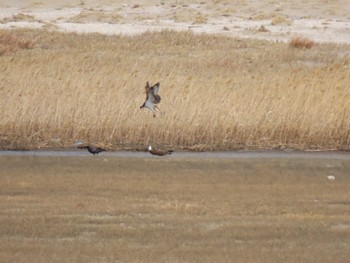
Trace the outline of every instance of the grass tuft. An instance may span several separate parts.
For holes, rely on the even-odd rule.
[[[193,24],[203,24],[207,23],[208,19],[206,16],[199,12],[198,12],[195,17],[193,21]]]
[[[25,39],[18,36],[16,36],[8,32],[4,31],[0,31],[0,55],[3,55],[9,53],[15,52],[21,49],[30,49],[34,47],[34,41],[30,39]]]
[[[306,37],[293,37],[289,42],[289,46],[293,48],[304,49],[310,49],[316,45],[316,43],[312,40]]]
[[[287,18],[288,17],[278,15],[274,17],[271,22],[271,25],[282,25],[280,24],[287,25],[291,25],[292,23],[292,21]]]

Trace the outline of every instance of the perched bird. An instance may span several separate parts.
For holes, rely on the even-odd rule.
[[[106,151],[106,150],[100,147],[93,146],[87,145],[83,146],[78,146],[78,148],[83,149],[87,149],[91,154],[96,155],[94,154],[99,154],[101,152]]]
[[[152,146],[150,145],[148,145],[148,151],[153,155],[161,156],[168,155],[172,154],[173,150],[164,151],[160,150],[152,149]]]
[[[160,85],[160,83],[159,82],[154,85],[155,86],[150,87],[149,83],[147,81],[145,88],[146,97],[146,101],[140,107],[140,109],[145,108],[146,108],[152,111],[153,117],[157,116],[155,114],[155,110],[156,110],[162,113],[158,107],[155,105],[158,104],[161,100],[160,94],[159,96],[158,93]]]
[[[89,145],[85,145],[82,141],[78,141],[74,144],[80,149],[87,149],[91,154],[95,155],[100,153],[101,152],[106,151],[106,150],[100,147],[93,146]]]

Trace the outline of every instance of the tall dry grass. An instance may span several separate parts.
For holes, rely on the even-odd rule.
[[[116,149],[125,149],[142,147],[149,143],[177,148],[205,149],[209,150],[220,149],[294,148],[301,149],[349,149],[350,141],[350,70],[349,45],[318,45],[311,49],[292,49],[288,44],[236,39],[211,35],[195,35],[189,32],[164,31],[159,33],[147,33],[137,36],[105,36],[97,34],[82,35],[37,31],[11,31],[12,35],[35,41],[34,48],[1,56],[0,101],[1,105],[0,135],[2,148],[26,148],[50,146],[66,147],[78,139]],[[145,99],[144,88],[146,81],[153,83],[160,81],[161,109],[166,113],[153,118],[149,111],[138,109]]]

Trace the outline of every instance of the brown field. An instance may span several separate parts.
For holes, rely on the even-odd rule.
[[[107,36],[96,34],[82,34],[50,32],[43,30],[13,30],[0,32],[1,39],[5,39],[2,44],[0,90],[1,117],[0,122],[0,146],[4,149],[55,147],[67,147],[79,139],[113,149],[135,149],[149,143],[179,149],[213,150],[222,149],[269,149],[273,148],[314,149],[326,150],[330,149],[349,150],[350,142],[350,68],[349,46],[343,45],[314,43],[310,48],[294,48],[291,44],[252,40],[245,40],[216,35],[198,35],[188,32],[163,31],[158,33],[146,33],[135,36]],[[138,109],[144,100],[144,88],[146,81],[161,83],[160,93],[162,100],[159,107],[166,113],[153,118],[149,111]]]
[[[350,165],[347,160],[307,159],[269,159],[144,158],[115,158],[101,155],[97,157],[73,157],[0,156],[1,173],[0,180],[0,254],[1,262],[320,262],[345,263],[350,259],[350,230],[349,175]],[[336,176],[334,182],[327,179],[328,175]]]

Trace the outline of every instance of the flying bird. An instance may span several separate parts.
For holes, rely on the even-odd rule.
[[[148,145],[148,150],[152,155],[161,156],[168,155],[172,154],[173,150],[164,151],[160,150],[152,149],[152,146],[150,145]]]
[[[150,87],[149,82],[147,82],[145,87],[146,99],[144,103],[139,107],[141,108],[139,109],[146,108],[152,111],[153,115],[153,117],[156,117],[155,112],[155,110],[160,111],[158,112],[162,113],[158,107],[155,105],[158,104],[161,100],[160,94],[159,96],[158,93],[160,85],[160,83],[159,82],[154,85],[155,86]]]
[[[87,149],[88,151],[89,152],[94,155],[99,154],[101,152],[106,151],[106,150],[100,147],[98,147],[90,145],[85,145],[82,141],[78,141],[74,144],[80,149]]]

